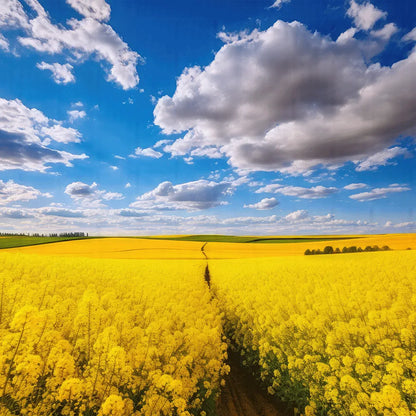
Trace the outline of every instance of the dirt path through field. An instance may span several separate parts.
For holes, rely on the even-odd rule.
[[[217,416],[291,416],[295,413],[286,410],[285,406],[274,401],[271,396],[261,389],[256,379],[246,370],[242,367],[236,354],[230,354],[228,360],[231,370],[226,379],[226,385],[222,388],[220,397],[217,404]],[[207,262],[204,274],[204,279],[210,289],[211,286],[211,278],[209,269],[208,258],[205,249],[207,242],[201,247],[201,251]]]
[[[231,370],[226,380],[226,385],[222,389],[220,398],[217,404],[217,412],[218,416],[290,416],[294,414],[286,409],[285,406],[276,402],[265,392],[260,388],[257,381],[248,371],[241,367],[237,357],[231,354],[228,363],[230,366]]]

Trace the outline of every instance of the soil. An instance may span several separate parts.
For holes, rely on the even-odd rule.
[[[229,363],[231,369],[230,373],[226,379],[226,385],[222,389],[220,398],[217,404],[217,412],[218,416],[294,416],[294,411],[287,408],[284,404],[280,403],[261,389],[257,380],[246,370],[241,365],[236,355],[230,354]]]

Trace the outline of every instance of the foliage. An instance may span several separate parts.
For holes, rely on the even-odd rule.
[[[343,253],[353,253],[367,251],[365,252],[374,251],[386,251],[391,250],[389,246],[385,245],[381,248],[377,245],[373,246],[367,246],[364,250],[360,247],[353,246],[349,247],[343,247],[342,252]],[[336,254],[341,253],[341,251],[338,247],[334,250],[332,246],[326,246],[322,252],[320,249],[316,250],[311,250],[309,249],[305,250],[304,255],[327,254]]]

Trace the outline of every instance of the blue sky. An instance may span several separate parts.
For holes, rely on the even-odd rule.
[[[247,1],[211,1],[0,0],[0,231],[43,232],[83,231],[101,235],[128,235],[184,233],[293,234],[414,232],[415,228],[415,173],[414,162],[416,126],[416,7],[412,0],[393,1],[321,0],[312,4],[307,0]]]

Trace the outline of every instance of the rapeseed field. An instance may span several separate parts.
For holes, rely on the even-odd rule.
[[[217,416],[216,402],[229,372],[227,357],[230,350],[241,358],[241,364],[253,373],[269,396],[286,404],[290,414],[310,416],[416,416],[416,251],[407,249],[415,245],[415,235],[350,236],[335,240],[269,244],[186,241],[137,238],[99,238],[0,250],[0,415],[59,416]],[[321,249],[326,247],[389,245],[390,251],[304,256],[304,249]]]
[[[384,252],[334,255],[307,257],[281,257],[274,259],[217,260],[210,263],[212,289],[225,316],[224,324],[231,348],[239,352],[245,365],[255,370],[270,394],[292,403],[304,415],[388,415],[416,415],[416,279],[416,255],[414,251]]]
[[[201,277],[204,264],[196,261],[183,262],[176,260],[170,262],[79,259],[1,253],[0,258],[0,415],[97,415],[101,416],[162,415],[202,415],[212,407],[219,390],[221,379],[227,373],[226,346],[222,339],[221,315]]]

